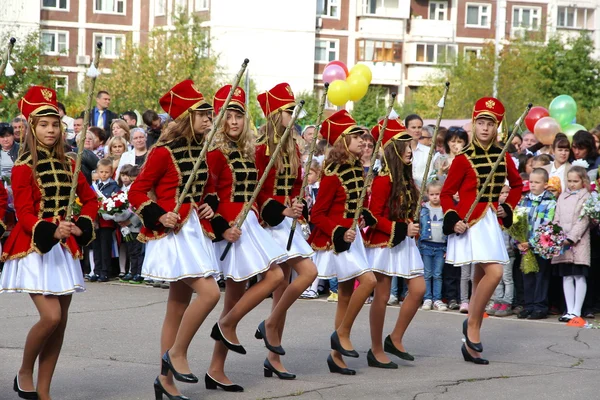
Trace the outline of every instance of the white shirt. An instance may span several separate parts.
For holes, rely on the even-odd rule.
[[[413,151],[412,169],[413,173],[413,178],[417,187],[420,187],[422,182],[426,167],[427,159],[429,154],[430,148],[429,146],[426,146],[420,143],[418,143],[417,147]]]
[[[74,119],[66,115],[65,114],[62,118],[62,122],[63,122],[65,126],[65,130],[67,134],[67,139],[71,140],[75,137],[74,128]]]
[[[560,179],[562,191],[565,191],[566,187],[566,182],[564,182],[564,176],[565,176],[564,172],[565,168],[565,164],[563,164],[557,169],[555,166],[555,162],[552,162],[551,165],[550,177],[552,177],[556,176]]]

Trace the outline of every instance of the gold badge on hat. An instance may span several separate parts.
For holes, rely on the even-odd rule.
[[[236,88],[234,92],[234,96],[240,96],[241,94],[241,90],[238,86],[238,88]]]
[[[52,97],[52,93],[50,90],[46,89],[41,89],[41,93],[45,100],[49,102],[51,101]]]
[[[489,109],[493,109],[495,107],[496,103],[492,100],[488,100],[486,103],[486,107]]]

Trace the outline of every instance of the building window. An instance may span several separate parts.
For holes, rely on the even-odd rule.
[[[448,2],[446,1],[429,1],[429,20],[447,20],[447,16]]]
[[[448,64],[453,62],[456,58],[456,45],[438,44],[417,44],[417,52],[416,61],[420,63],[435,64]]]
[[[593,9],[578,8],[570,7],[558,7],[558,17],[557,26],[561,28],[586,29],[593,29],[594,11]]]
[[[209,10],[209,0],[194,0],[194,10],[197,11],[204,11]]]
[[[401,62],[402,58],[401,46],[400,42],[366,40],[365,40],[358,40],[358,61],[375,62]]]
[[[487,28],[491,28],[491,5],[487,4],[477,4],[467,3],[466,22],[466,27]]]
[[[64,98],[68,93],[68,78],[67,76],[57,75],[53,75],[52,77],[54,81],[54,87],[57,93],[57,97],[60,98]]]
[[[153,15],[158,16],[163,16],[166,14],[166,10],[167,0],[154,0],[155,14]]]
[[[528,30],[537,30],[540,28],[541,14],[541,8],[537,7],[513,7],[513,11],[512,28],[522,28]]]
[[[340,18],[340,13],[339,0],[317,0],[317,15],[334,18]]]
[[[102,56],[106,58],[119,58],[124,42],[124,36],[122,35],[94,34],[94,44],[101,40],[103,44],[102,49]]]
[[[472,60],[477,59],[481,57],[482,49],[481,47],[465,47],[464,50],[464,55],[465,59],[470,60]]]
[[[44,9],[61,10],[68,11],[68,0],[42,0],[42,8]]]
[[[43,46],[44,50],[44,54],[49,55],[66,55],[68,47],[68,32],[58,31],[41,31],[41,42]]]
[[[321,63],[327,63],[334,60],[338,59],[338,40],[316,40],[315,51],[315,58],[316,62]]]
[[[94,12],[97,13],[121,14],[124,15],[125,13],[125,0],[95,0]]]
[[[363,14],[367,14],[387,16],[393,16],[398,13],[400,6],[400,0],[362,0],[363,4]]]

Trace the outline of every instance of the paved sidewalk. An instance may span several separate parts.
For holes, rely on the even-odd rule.
[[[237,334],[249,353],[244,356],[231,353],[227,366],[228,376],[247,390],[243,393],[229,393],[205,390],[203,383],[195,385],[179,384],[183,393],[192,399],[344,399],[478,400],[483,399],[600,399],[598,380],[600,376],[600,330],[570,328],[552,319],[542,321],[490,318],[485,320],[482,340],[491,365],[479,366],[464,362],[460,353],[462,315],[455,312],[419,311],[407,334],[404,344],[417,361],[410,363],[395,359],[400,365],[399,370],[384,370],[367,367],[366,353],[370,345],[368,321],[369,306],[365,306],[358,318],[352,336],[353,344],[360,353],[360,359],[348,359],[349,366],[358,370],[356,377],[329,373],[326,363],[335,307],[322,298],[318,300],[298,300],[289,314],[283,345],[287,353],[284,359],[287,368],[299,376],[296,381],[282,381],[276,378],[263,378],[262,363],[267,353],[262,342],[254,339],[253,334],[259,322],[267,316],[271,306],[269,298],[242,321]],[[53,383],[53,400],[90,399],[154,399],[152,383],[159,371],[159,336],[168,291],[144,286],[90,283],[86,293],[74,295],[66,338]],[[12,380],[19,366],[25,335],[38,316],[28,295],[2,294],[0,301],[0,399],[17,399],[16,393],[12,392]],[[221,308],[220,303],[199,331],[190,349],[190,364],[194,372],[202,378],[208,366],[214,342],[208,336]],[[385,332],[392,329],[399,307],[388,307]]]

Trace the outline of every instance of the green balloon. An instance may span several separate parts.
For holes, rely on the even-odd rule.
[[[571,96],[567,95],[559,95],[551,102],[549,108],[550,116],[556,120],[560,124],[563,129],[570,125],[573,120],[576,116],[577,112],[577,106],[575,100]]]
[[[572,143],[573,137],[576,132],[580,130],[588,131],[587,130],[587,129],[583,126],[579,124],[568,124],[567,126],[563,128],[562,132],[566,135],[571,143]]]

